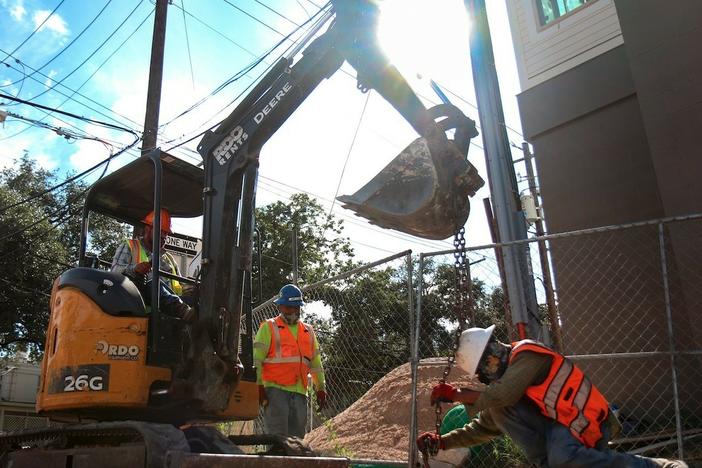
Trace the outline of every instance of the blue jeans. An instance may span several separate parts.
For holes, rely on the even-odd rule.
[[[491,408],[487,410],[500,431],[509,436],[523,451],[530,462],[542,468],[650,468],[658,466],[651,459],[614,451],[608,448],[609,434],[607,424],[603,424],[603,437],[594,448],[588,448],[575,438],[567,427],[541,414],[537,407],[528,400],[524,398],[514,406],[500,408]]]
[[[264,410],[264,421],[266,433],[287,436],[295,436],[303,439],[305,435],[305,427],[307,420],[307,399],[305,395],[295,392],[291,392],[273,387],[265,387],[268,404]]]

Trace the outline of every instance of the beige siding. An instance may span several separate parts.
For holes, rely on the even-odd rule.
[[[540,26],[535,0],[506,0],[511,30],[515,43],[515,51],[522,89],[526,90],[559,74],[591,59],[623,43],[618,19],[613,0],[597,0],[544,28]]]

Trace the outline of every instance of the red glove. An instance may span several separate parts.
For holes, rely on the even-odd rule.
[[[436,455],[439,450],[445,449],[444,443],[440,436],[434,432],[425,432],[418,437],[416,441],[417,447],[419,451],[424,452],[425,450],[431,455]]]
[[[151,269],[151,263],[149,262],[142,262],[134,266],[134,272],[140,275],[144,275],[150,271]]]
[[[265,393],[265,388],[262,384],[258,386],[259,394],[259,405],[265,407],[268,405],[268,401],[266,391]]]
[[[325,408],[326,406],[326,402],[327,396],[326,392],[322,390],[318,390],[316,393],[316,399],[320,410]]]
[[[431,395],[431,405],[434,405],[438,402],[454,402],[457,394],[457,389],[450,384],[440,383],[433,387]]]

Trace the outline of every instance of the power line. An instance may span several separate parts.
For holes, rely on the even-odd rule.
[[[13,101],[31,106],[40,109],[58,113],[67,116],[86,122],[92,123],[98,125],[108,128],[110,128],[126,132],[131,134],[139,140],[140,137],[134,130],[109,123],[88,118],[76,114],[45,106],[8,95],[0,93],[0,98],[9,99]]]
[[[107,42],[111,40],[114,36],[132,16],[143,2],[143,0],[140,0],[136,5],[121,22],[94,51],[89,54],[81,63],[55,83],[40,93],[32,97],[30,101],[35,100],[45,94],[55,89],[56,86],[63,83],[68,78],[81,68],[98,52],[104,47]]]
[[[336,198],[338,195],[342,180],[351,154],[362,122],[364,117],[365,113],[370,97],[370,92],[368,92],[360,115],[358,121],[354,134],[345,159],[332,202],[329,212],[329,215],[331,215],[335,204]]]
[[[260,24],[282,36],[287,38],[285,34],[281,32],[269,25],[265,22],[241,8],[233,4],[228,0],[222,0],[233,8],[239,11],[254,20]]]
[[[297,23],[288,17],[284,15],[275,9],[267,5],[261,1],[259,0],[254,0],[254,1],[283,19],[285,19],[294,25],[300,27],[300,24]]]
[[[51,63],[69,49],[75,42],[79,40],[82,35],[87,31],[102,14],[112,1],[113,0],[108,0],[106,3],[98,13],[78,35],[55,55],[36,70],[41,70]],[[12,82],[14,83],[9,83],[9,85],[15,84],[17,82]],[[32,76],[31,73],[28,77]]]
[[[195,89],[195,85],[193,65],[189,38],[187,24],[186,17],[185,13],[184,0],[181,0],[183,17],[184,28],[188,55],[189,63],[190,67],[191,77],[193,87],[193,91]]]
[[[30,35],[26,38],[10,53],[3,59],[3,61],[16,52],[37,33],[55,13],[58,9],[66,0],[61,0],[58,4],[42,22],[34,29]],[[12,83],[4,85],[0,85],[0,87],[7,87],[12,85]],[[26,76],[21,79],[24,80]]]
[[[112,154],[107,158],[99,162],[86,170],[67,179],[60,183],[22,200],[0,208],[0,214],[12,208],[35,200],[44,195],[60,188],[70,183],[86,176],[101,166],[107,164],[112,160],[134,147],[141,139],[136,138],[131,144],[114,154]]]

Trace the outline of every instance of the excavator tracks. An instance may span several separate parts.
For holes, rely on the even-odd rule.
[[[25,431],[0,435],[0,467],[22,468],[27,467],[67,468],[100,467],[165,467],[169,468],[194,467],[213,467],[254,468],[276,466],[285,466],[291,468],[345,468],[349,466],[349,459],[339,458],[317,457],[297,439],[290,439],[274,436],[242,436],[227,438],[222,435],[212,426],[192,426],[181,430],[171,425],[130,421],[87,424],[73,426]],[[265,455],[247,455],[235,444],[248,445],[268,445],[272,447]]]

